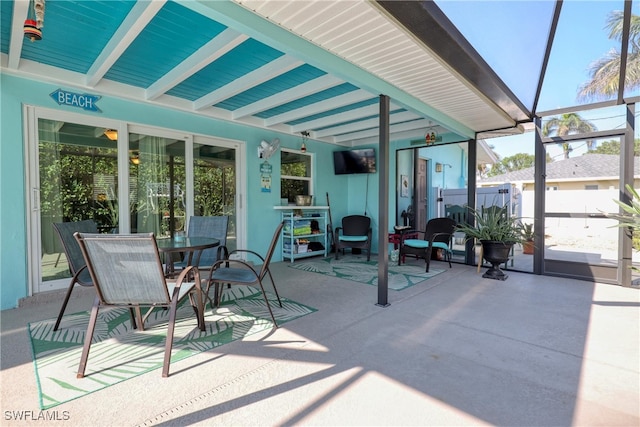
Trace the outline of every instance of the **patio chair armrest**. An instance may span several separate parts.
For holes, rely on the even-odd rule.
[[[217,258],[218,260],[227,259],[229,258],[229,252],[228,248],[224,245],[220,245],[222,246],[218,246],[217,251]]]
[[[449,236],[449,240],[451,240],[452,234],[448,233],[444,233],[440,232],[442,233],[434,233],[431,237],[430,241],[433,242],[437,236]]]
[[[253,267],[253,266],[246,262],[241,260],[230,259],[226,260],[220,260],[215,262],[210,268],[208,278],[207,276],[206,282],[211,282],[214,272],[220,268],[223,264],[225,269],[234,265],[241,266],[249,270],[251,270],[256,277],[259,278],[259,275]]]
[[[87,269],[87,265],[83,265],[73,276],[72,279],[72,283],[76,283],[82,286],[90,286],[92,285],[81,281],[80,279],[80,275]],[[90,279],[93,280],[93,278]]]
[[[200,283],[200,272],[198,268],[194,266],[188,266],[181,270],[178,276],[174,278],[167,279],[167,282],[171,283],[175,283],[175,287],[179,289],[181,285],[185,282],[191,282]],[[194,280],[192,281],[188,279],[193,276]]]
[[[229,256],[235,253],[240,253],[240,252],[244,253],[248,253],[253,255],[257,257],[263,262],[265,261],[263,257],[259,254],[258,253],[251,250],[243,249],[236,249],[229,254]]]

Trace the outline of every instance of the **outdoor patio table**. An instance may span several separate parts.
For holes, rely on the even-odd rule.
[[[187,253],[187,265],[192,265],[193,257],[194,253],[207,249],[219,246],[220,242],[218,239],[205,237],[174,236],[173,238],[159,239],[157,241],[158,250],[162,253],[166,254],[166,270],[167,274],[172,274],[174,270],[172,255],[174,253]]]

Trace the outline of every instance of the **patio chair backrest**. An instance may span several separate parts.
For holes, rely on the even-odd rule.
[[[228,216],[225,215],[221,216],[191,216],[189,221],[187,233],[189,237],[208,237],[218,239],[220,242],[219,246],[226,246],[228,227]],[[211,266],[217,259],[218,247],[204,250],[201,252],[198,264],[200,266]]]
[[[60,239],[68,262],[70,272],[73,276],[85,266],[85,260],[80,247],[74,236],[74,232],[91,233],[98,233],[97,223],[90,219],[89,220],[75,221],[71,222],[53,223],[53,226]],[[92,282],[89,272],[85,269],[77,278],[80,283],[85,285]]]
[[[259,275],[261,279],[264,278],[268,271],[270,262],[273,255],[279,239],[282,229],[284,225],[284,221],[278,225],[275,231],[271,242],[267,252],[265,255],[263,264]]]
[[[350,215],[342,218],[342,234],[348,236],[367,236],[369,232],[371,221],[369,217],[362,215]]]
[[[454,220],[458,224],[467,224],[467,214],[468,210],[466,205],[464,206],[448,204],[445,207],[445,216]]]
[[[140,304],[144,305],[155,304],[169,304],[171,300],[167,289],[163,269],[154,235],[151,233],[124,235],[77,233],[76,238],[82,250],[97,291],[102,303],[107,305]]]
[[[434,234],[433,242],[440,242],[449,245],[456,227],[456,221],[450,218],[442,217],[444,218],[436,218],[430,219],[427,223],[424,238],[425,240],[430,241]]]

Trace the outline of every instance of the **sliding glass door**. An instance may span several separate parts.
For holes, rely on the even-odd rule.
[[[136,167],[130,169],[129,178],[129,190],[130,231],[136,233],[144,233],[153,232],[157,238],[172,237],[176,232],[185,230],[187,214],[186,204],[185,138],[176,138],[168,136],[152,135],[130,131],[128,135],[130,160]]]
[[[229,226],[227,243],[232,251],[238,243],[244,244],[244,214],[239,208],[241,201],[237,190],[246,184],[239,171],[244,149],[240,142],[186,134],[167,130],[96,120],[79,115],[28,107],[27,111],[29,134],[26,169],[29,192],[26,196],[30,213],[29,228],[30,249],[29,260],[30,294],[68,287],[70,276],[64,251],[53,228],[53,223],[93,219],[102,233],[130,233],[153,232],[158,239],[171,237],[178,231],[186,230],[190,216],[229,215]]]
[[[118,188],[117,143],[109,139],[96,127],[58,120],[39,118],[37,122],[37,133],[38,137],[37,152],[38,176],[33,181],[30,200],[34,202],[32,209],[36,217],[37,226],[31,231],[39,230],[36,247],[41,249],[34,254],[33,260],[37,260],[41,278],[38,282],[40,291],[57,287],[61,278],[65,284],[70,276],[64,251],[53,228],[53,223],[93,219],[101,232],[111,232],[118,229]]]
[[[238,172],[239,147],[237,143],[231,143],[224,141],[201,137],[195,137],[193,148],[193,198],[194,204],[193,211],[195,216],[214,216],[225,215],[229,216],[226,247],[231,251],[237,249],[238,236],[240,231],[237,205],[239,184],[241,176]]]
[[[544,228],[544,273],[562,275],[612,283],[618,282],[620,260],[624,255],[620,253],[620,230],[617,226],[617,221],[607,217],[606,213],[617,213],[619,208],[615,201],[619,199],[622,182],[620,174],[620,157],[621,135],[599,139],[575,140],[565,144],[565,158],[546,164]],[[571,156],[576,147],[585,147],[586,154]],[[546,150],[555,149],[555,144],[545,144]]]

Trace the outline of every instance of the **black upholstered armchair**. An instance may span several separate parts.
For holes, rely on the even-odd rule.
[[[341,227],[337,227],[334,234],[335,254],[337,260],[341,249],[344,255],[344,248],[358,248],[367,250],[367,261],[370,261],[372,235],[371,220],[369,217],[362,215],[351,215],[343,218]]]
[[[456,225],[456,222],[450,218],[432,218],[427,223],[423,239],[405,239],[401,244],[398,265],[401,265],[403,256],[408,255],[413,255],[419,258],[424,258],[426,262],[426,272],[429,272],[430,262],[433,248],[444,251],[444,260],[448,261],[450,268],[452,267],[451,262],[451,242]]]

